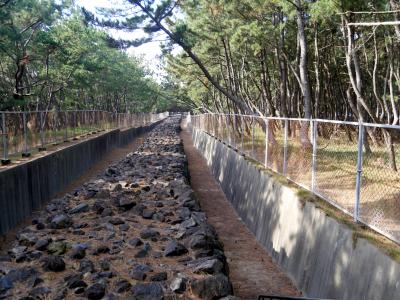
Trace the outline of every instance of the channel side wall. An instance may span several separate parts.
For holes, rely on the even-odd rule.
[[[328,216],[311,202],[304,203],[298,198],[296,191],[278,182],[269,174],[223,143],[206,133],[192,129],[192,135],[195,146],[203,155],[214,176],[219,182],[224,192],[242,220],[262,245],[295,283],[306,296],[333,299],[400,299],[400,265],[367,240],[354,237],[353,230]]]
[[[159,121],[148,126],[122,130],[116,129],[59,150],[42,157],[37,158],[6,170],[0,171],[0,236],[5,234],[17,226],[21,222],[31,215],[33,211],[40,209],[43,205],[66,187],[74,180],[80,176],[95,163],[99,161],[111,150],[117,147],[126,145],[139,135],[149,131],[159,123]]]

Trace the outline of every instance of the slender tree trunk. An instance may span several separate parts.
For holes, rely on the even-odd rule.
[[[316,23],[314,30],[315,30],[314,37],[314,46],[315,58],[314,62],[315,78],[316,82],[315,91],[314,99],[315,97],[314,110],[314,115],[318,117],[318,107],[320,100],[320,90],[321,90],[319,65],[320,63],[319,51],[318,40],[318,27]]]
[[[300,75],[301,87],[304,103],[303,109],[304,113],[304,118],[309,119],[312,117],[311,112],[311,89],[308,76],[307,63],[307,41],[305,33],[302,4],[300,0],[296,0],[297,8],[297,21],[298,37],[300,49],[299,71]],[[312,146],[308,136],[309,126],[309,122],[302,122],[300,133],[300,138],[302,146],[307,148],[311,148]]]
[[[400,11],[400,1],[398,0],[389,0],[390,6],[393,11],[397,11],[394,15],[395,17],[395,21],[399,21],[400,19],[400,14],[398,11],[399,9]],[[398,41],[400,41],[400,25],[396,24],[398,25],[394,25],[395,30]]]
[[[131,2],[139,7],[159,28],[174,42],[183,48],[183,49],[188,55],[197,65],[206,77],[215,88],[219,90],[229,100],[234,102],[241,110],[243,112],[247,114],[251,114],[253,113],[249,106],[241,99],[228,91],[223,87],[220,84],[211,74],[203,63],[195,53],[191,49],[184,41],[176,36],[164,26],[161,23],[153,14],[147,7],[138,0],[137,1],[131,0]]]

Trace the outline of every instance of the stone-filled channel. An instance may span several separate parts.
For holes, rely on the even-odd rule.
[[[208,224],[205,214],[201,210],[188,181],[187,162],[180,137],[180,117],[170,117],[153,129],[139,149],[94,178],[72,193],[50,201],[43,211],[39,212],[30,225],[20,230],[14,243],[0,255],[0,299],[128,299],[149,300],[166,299],[233,299],[226,261],[222,246],[213,227]]]

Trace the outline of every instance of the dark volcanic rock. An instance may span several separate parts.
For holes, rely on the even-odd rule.
[[[44,251],[46,250],[48,245],[49,245],[50,241],[49,239],[40,239],[42,240],[38,240],[35,245],[35,249],[40,251]]]
[[[89,205],[86,203],[82,203],[78,205],[73,208],[68,212],[71,214],[75,214],[79,213],[86,212],[89,210]]]
[[[33,298],[34,299],[44,299],[46,296],[47,295],[51,293],[51,292],[50,288],[46,287],[38,287],[34,289],[33,288],[30,292],[29,290],[29,296]]]
[[[60,272],[65,270],[65,263],[63,259],[59,256],[50,255],[50,256],[45,257],[43,260],[43,264],[42,266],[45,271],[47,271]]]
[[[132,199],[125,197],[123,197],[119,199],[118,204],[119,207],[125,210],[129,210],[131,209],[136,205],[136,201],[135,201]]]
[[[120,293],[122,293],[126,291],[131,288],[131,284],[125,279],[122,279],[117,282],[116,281],[115,288],[115,292]]]
[[[216,299],[232,294],[232,287],[227,277],[222,274],[218,274],[218,275],[207,277],[203,279],[195,280],[191,283],[191,289],[194,295],[200,298],[209,300]]]
[[[135,258],[142,258],[147,256],[151,249],[151,245],[150,247],[149,243],[146,243],[143,247],[143,248],[138,251],[135,255]]]
[[[92,207],[92,210],[96,212],[98,214],[100,214],[105,210],[107,206],[106,207],[105,201],[101,200],[96,200]]]
[[[215,258],[204,257],[194,261],[189,261],[188,266],[192,268],[194,273],[203,273],[214,274],[218,273],[222,271],[224,267],[224,264],[219,260]]]
[[[100,283],[95,283],[87,288],[85,292],[85,296],[89,299],[102,299],[105,294],[105,292],[106,288],[104,284]]]
[[[154,211],[148,209],[144,209],[142,212],[142,217],[145,219],[151,219],[153,217],[154,213]]]
[[[25,246],[34,246],[38,239],[33,233],[23,233],[19,235],[18,240],[20,245]]]
[[[143,230],[140,233],[140,237],[144,239],[148,239],[160,236],[160,233],[157,231],[151,228],[147,228]]]
[[[138,264],[138,266],[137,264],[133,270],[138,271],[147,272],[151,272],[153,271],[151,266],[146,264]]]
[[[128,243],[130,243],[128,244],[135,247],[143,245],[143,242],[138,238],[134,238],[130,240],[129,241]]]
[[[61,229],[70,227],[72,225],[72,221],[71,218],[66,215],[57,215],[51,220],[50,227],[53,229]]]
[[[151,276],[150,279],[152,281],[163,281],[167,280],[167,276],[168,277],[166,272],[159,272],[161,273],[157,273]]]
[[[120,225],[125,223],[125,221],[124,221],[120,218],[111,218],[108,222],[113,225]]]
[[[78,287],[87,287],[87,285],[82,279],[82,275],[78,273],[79,274],[74,274],[66,276],[64,279],[68,288],[70,289],[74,289]]]
[[[175,241],[171,241],[166,247],[164,251],[164,255],[168,257],[169,256],[179,256],[188,253],[188,251],[186,247],[179,243]]]
[[[40,222],[36,224],[36,229],[39,230],[43,230],[45,227],[46,226],[42,223]]]
[[[86,254],[86,250],[85,249],[80,247],[77,247],[73,249],[72,250],[70,254],[70,257],[74,259],[82,259],[84,258]]]
[[[95,272],[95,268],[93,262],[87,259],[84,259],[80,261],[79,272],[85,273],[89,272],[91,273]]]
[[[132,293],[136,300],[162,300],[164,295],[164,293],[162,287],[159,283],[149,283],[147,284],[139,284],[135,285],[132,289]]]
[[[110,248],[106,245],[102,245],[98,247],[92,252],[92,255],[98,255],[108,253],[110,252]]]
[[[145,272],[137,270],[130,270],[129,273],[130,277],[133,279],[141,281],[145,280],[146,276],[147,276]]]
[[[31,267],[21,267],[23,268],[19,268],[11,270],[5,275],[1,277],[0,278],[0,294],[5,291],[11,289],[14,285],[15,283],[20,282],[26,282],[33,279],[34,280],[39,276],[39,272],[35,269]]]

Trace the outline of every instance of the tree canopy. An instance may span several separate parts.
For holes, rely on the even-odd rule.
[[[84,13],[69,0],[58,1],[52,0],[3,0],[0,4],[0,110],[17,110],[84,109],[98,109],[121,112],[155,111],[168,105],[168,95],[163,94],[163,87],[153,78],[151,73],[144,65],[140,58],[132,57],[112,42],[110,35],[102,29],[91,25],[85,20]]]
[[[24,109],[54,107],[99,108],[117,111],[182,108],[198,111],[229,112],[275,116],[356,120],[395,124],[399,124],[400,60],[399,54],[400,32],[400,0],[141,0],[123,0],[125,7],[99,10],[101,18],[83,9],[78,9],[68,0],[29,0],[11,1],[1,0],[0,5],[0,91],[2,109]],[[168,75],[159,83],[152,78],[139,59],[130,57],[123,50],[161,37],[166,40],[162,43],[164,68]],[[127,31],[143,30],[148,36],[133,40],[120,40],[109,35],[105,30],[110,28]],[[182,50],[177,55],[176,46]]]
[[[400,89],[400,58],[398,54],[400,38],[399,12],[400,4],[398,0],[209,0],[162,1],[145,0],[127,0],[126,4],[136,9],[134,15],[114,22],[108,20],[106,26],[133,31],[142,26],[149,35],[144,41],[161,32],[169,39],[164,44],[165,66],[170,78],[180,89],[181,99],[197,111],[254,113],[265,116],[309,117],[349,120],[358,120],[397,124],[399,120],[398,96]],[[181,46],[182,51],[177,55],[172,52],[173,44]],[[383,25],[388,21],[392,21],[388,27]]]

